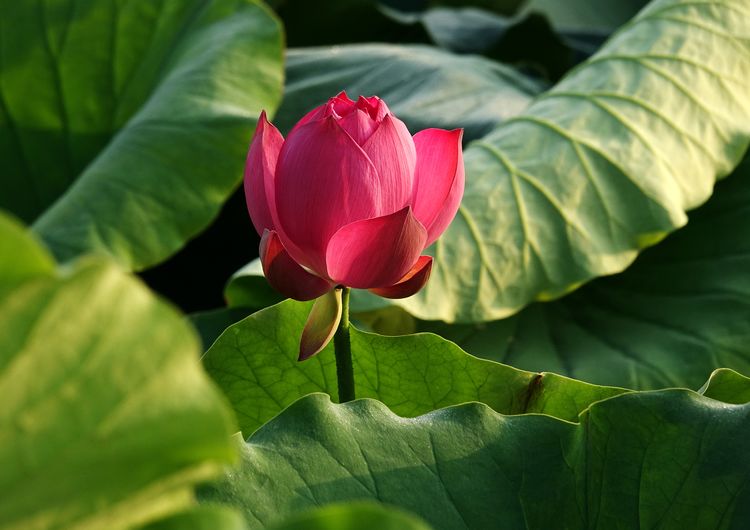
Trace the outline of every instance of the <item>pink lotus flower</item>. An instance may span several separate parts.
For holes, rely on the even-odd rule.
[[[292,129],[285,140],[262,112],[247,158],[244,184],[249,214],[256,229],[261,236],[260,256],[268,282],[283,295],[299,300],[315,299],[339,285],[369,290],[383,297],[398,298],[412,295],[424,286],[431,270],[432,258],[420,254],[443,233],[456,214],[464,189],[464,172],[461,143],[462,130],[427,129],[411,136],[404,123],[391,114],[385,103],[377,97],[360,97],[355,103],[343,92],[308,113]]]

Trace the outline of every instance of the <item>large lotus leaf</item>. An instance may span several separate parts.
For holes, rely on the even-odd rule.
[[[750,404],[730,405],[684,390],[625,394],[592,404],[576,424],[543,415],[504,416],[477,402],[449,408],[412,419],[399,418],[376,400],[359,400],[342,405],[332,404],[326,395],[314,395],[301,399],[250,437],[243,453],[243,464],[213,489],[202,493],[205,499],[226,501],[244,510],[250,528],[261,528],[291,513],[330,503],[358,499],[373,499],[398,506],[420,516],[437,529],[475,528],[575,529],[656,528],[682,530],[739,529],[750,527]]]
[[[558,79],[577,63],[594,54],[612,32],[631,18],[646,4],[647,0],[625,0],[610,4],[605,10],[594,0],[541,0],[527,2],[523,10],[512,17],[494,14],[475,7],[433,8],[410,18],[422,24],[433,42],[443,48],[462,53],[479,53],[502,62],[523,65],[526,70],[532,70],[550,79]]]
[[[426,46],[400,46],[381,44],[371,44],[290,50],[287,55],[287,79],[284,99],[274,122],[283,132],[287,131],[308,111],[345,88],[352,97],[360,95],[377,95],[385,100],[392,112],[405,122],[412,133],[428,127],[436,127],[448,129],[465,128],[465,139],[479,138],[488,132],[500,121],[520,112],[541,89],[541,85],[510,68],[480,57],[460,56]]]
[[[710,398],[728,403],[739,404],[750,402],[750,378],[744,376],[732,370],[726,369],[717,369],[711,376],[709,380],[699,392]]]
[[[252,308],[240,307],[229,308],[225,307],[212,310],[196,312],[188,315],[188,319],[197,331],[201,339],[203,351],[207,350],[226,328],[235,323],[241,320],[253,312]]]
[[[25,227],[20,223],[0,210],[0,263],[0,301],[14,288],[26,281],[37,277],[52,276],[55,270],[55,264],[48,252],[35,241],[28,233]]]
[[[643,7],[647,4],[649,0],[619,0],[608,5],[605,10],[597,0],[529,0],[524,6],[523,11],[540,13],[546,16],[554,27],[561,31],[580,33],[594,33],[611,32],[623,25]]]
[[[269,530],[431,530],[428,525],[415,516],[395,507],[383,505],[373,502],[361,501],[327,505],[323,507],[296,513],[267,529]],[[242,515],[236,511],[223,507],[206,504],[187,512],[179,514],[146,526],[141,530],[246,530],[247,526]]]
[[[496,14],[472,7],[458,7],[460,8],[440,7],[432,8],[418,15],[418,20],[423,25],[433,41],[442,48],[461,53],[481,53],[491,48],[493,44],[497,43],[511,26],[517,21],[516,17],[508,17]],[[535,39],[540,37],[534,34]]]
[[[718,184],[709,203],[691,213],[689,223],[657,246],[644,252],[628,270],[616,276],[599,279],[557,301],[532,305],[508,319],[476,325],[418,321],[396,308],[358,315],[371,329],[390,334],[431,331],[453,341],[470,353],[527,370],[555,372],[593,383],[639,389],[650,389],[678,386],[696,388],[706,373],[720,367],[728,367],[750,374],[750,288],[746,271],[750,269],[750,249],[746,235],[750,229],[750,159],[746,159],[728,179]]]
[[[493,12],[504,14],[511,14],[515,12],[524,4],[524,0],[472,0],[471,5]],[[466,5],[465,0],[433,0],[417,1],[425,7],[445,6],[454,7],[460,7]],[[384,0],[383,3],[387,5],[398,4],[398,2]]]
[[[147,525],[138,530],[247,530],[247,526],[242,515],[237,511],[224,506],[217,506],[205,504]]]
[[[417,517],[393,506],[386,506],[371,502],[357,501],[347,503],[333,504],[296,514],[280,523],[273,526],[271,530],[430,530],[430,527]]]
[[[431,249],[436,261],[427,288],[400,304],[419,318],[449,321],[484,321],[507,317],[532,301],[556,298],[597,276],[619,272],[633,261],[639,251],[687,222],[686,211],[707,200],[717,178],[728,174],[741,158],[750,136],[750,15],[745,1],[695,2],[684,0],[657,0],[611,38],[603,48],[520,114],[499,125],[493,132],[466,148],[467,187],[460,211],[445,235]]]
[[[98,529],[118,530],[132,527],[193,504],[193,484],[213,477],[237,456],[231,437],[235,424],[221,395],[199,366],[197,338],[185,321],[169,306],[111,264],[88,260],[60,278],[44,271],[36,278],[28,278],[0,299],[0,394],[4,400],[0,415],[0,524],[1,530]],[[14,233],[18,227],[0,222],[0,240],[4,245],[3,263],[34,266],[36,257],[23,250],[35,243],[29,236],[24,242]]]
[[[524,70],[546,79],[557,80],[569,70],[575,63],[588,57],[602,44],[608,35],[587,35],[574,41],[559,35],[544,16],[536,11],[529,13],[527,9],[512,17],[492,13],[476,7],[463,5],[459,7],[437,7],[416,13],[401,13],[394,10],[388,11],[394,18],[405,23],[420,24],[436,45],[455,52],[481,54],[501,62],[522,66]]]
[[[250,262],[234,273],[227,283],[224,292],[224,297],[229,307],[244,307],[263,308],[282,301],[284,297],[269,285],[264,275],[261,262],[259,258]],[[248,224],[251,222],[248,217]]]
[[[468,355],[452,343],[432,334],[391,337],[362,332],[352,327],[351,334],[356,396],[378,399],[402,416],[415,416],[438,408],[470,401],[480,401],[503,413],[541,412],[572,420],[593,401],[621,393],[622,389],[589,385],[552,374],[530,373]],[[248,435],[300,397],[313,392],[325,392],[337,397],[335,357],[332,344],[316,356],[304,362],[298,362],[300,335],[312,304],[288,300],[254,314],[228,328],[213,344],[203,357],[204,366],[229,398],[238,416],[242,431]]]
[[[644,252],[629,269],[619,275],[599,279],[555,302],[535,304],[508,319],[481,325],[446,325],[434,322],[419,322],[415,329],[435,332],[456,342],[468,352],[528,370],[549,370],[594,383],[644,389],[684,386],[696,389],[707,373],[724,366],[750,375],[750,239],[750,159],[746,159],[730,178],[720,183],[707,204],[691,213],[689,224],[655,247]]]
[[[89,251],[106,252],[128,267],[140,269],[164,259],[206,226],[239,182],[246,148],[260,109],[274,110],[279,102],[283,75],[281,26],[267,9],[252,0],[165,0],[130,2],[74,1],[22,2],[0,1],[0,157],[3,161],[0,182],[0,206],[31,222],[59,259],[67,259]]]

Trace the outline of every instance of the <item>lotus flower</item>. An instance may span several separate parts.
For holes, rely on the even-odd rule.
[[[411,136],[404,123],[391,114],[385,103],[377,97],[360,97],[355,103],[343,92],[303,117],[284,138],[262,113],[248,153],[244,183],[248,209],[254,226],[261,236],[260,257],[268,282],[283,295],[299,300],[316,299],[340,286],[367,289],[383,297],[402,298],[416,293],[428,281],[433,259],[421,253],[446,230],[456,213],[464,190],[464,171],[461,146],[462,130],[427,129]]]
[[[361,97],[354,103],[343,92],[305,115],[292,129],[286,140],[262,113],[247,157],[245,187],[248,209],[255,228],[262,237],[260,256],[268,282],[282,294],[298,300],[315,299],[338,285],[371,290],[382,296],[397,298],[415,294],[426,282],[432,263],[430,256],[421,256],[422,251],[442,234],[456,214],[465,187],[461,147],[462,130],[425,129],[412,137],[403,123],[389,112],[385,102],[376,97]]]

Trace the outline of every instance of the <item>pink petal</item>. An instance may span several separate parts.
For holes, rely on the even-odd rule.
[[[293,130],[314,120],[323,118],[327,109],[327,104],[323,104],[316,107],[307,113],[297,122],[292,130]]]
[[[371,160],[378,172],[381,185],[381,204],[383,212],[395,212],[410,203],[412,194],[416,161],[416,152],[413,139],[404,123],[388,114],[382,121],[377,129],[364,144],[362,148]]]
[[[343,227],[329,241],[326,257],[329,275],[336,283],[357,288],[365,288],[389,286],[399,281],[414,265],[424,247],[427,235],[426,231],[412,213],[409,206],[389,215],[354,222]]]
[[[247,156],[244,174],[244,188],[249,215],[258,234],[263,234],[265,229],[273,230],[275,226],[273,215],[274,203],[273,199],[275,166],[284,141],[283,137],[277,129],[267,121],[266,112],[262,111]]]
[[[419,291],[425,285],[429,278],[433,262],[432,256],[420,256],[417,262],[408,273],[395,284],[387,287],[374,288],[368,289],[373,293],[386,298],[396,299],[409,297]]]
[[[324,349],[333,337],[339,324],[342,314],[342,294],[340,289],[334,289],[316,300],[307,319],[300,341],[300,349],[298,361],[303,361],[315,355]]]
[[[414,140],[417,156],[412,204],[414,209],[414,214],[428,231],[427,245],[431,244],[443,233],[455,216],[463,195],[465,178],[461,144],[463,131],[459,129],[451,131],[436,129],[426,129],[414,135]]]
[[[355,102],[348,97],[345,91],[342,91],[336,96],[330,99],[328,103],[329,112],[332,112],[339,117],[344,117],[355,110]]]
[[[282,229],[280,235],[285,246],[295,260],[308,267],[321,276],[326,276],[325,259],[328,241],[338,229],[352,222],[381,215],[380,183],[376,169],[365,153],[347,133],[339,126],[333,117],[308,123],[289,136],[279,155],[275,180],[276,204],[279,224]]]
[[[260,257],[264,273],[270,285],[285,296],[302,301],[314,299],[331,290],[334,285],[323,279],[308,272],[292,259],[285,249],[275,231],[265,230],[261,239],[260,248]]]
[[[378,127],[378,124],[364,111],[357,109],[339,120],[339,125],[361,146],[371,137]]]
[[[302,126],[314,120],[321,119],[334,114],[338,117],[341,113],[348,114],[354,107],[354,102],[349,99],[345,91],[342,91],[333,98],[331,98],[325,103],[316,107],[303,116],[295,125],[289,133],[290,134]]]
[[[391,114],[385,102],[376,96],[366,97],[360,96],[356,104],[356,108],[366,111],[374,121],[380,122],[385,116]]]

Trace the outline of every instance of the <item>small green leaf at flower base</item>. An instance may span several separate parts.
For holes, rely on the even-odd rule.
[[[337,328],[341,318],[342,310],[341,289],[333,289],[316,300],[309,315],[300,340],[299,361],[303,361],[322,351],[332,338]]]

